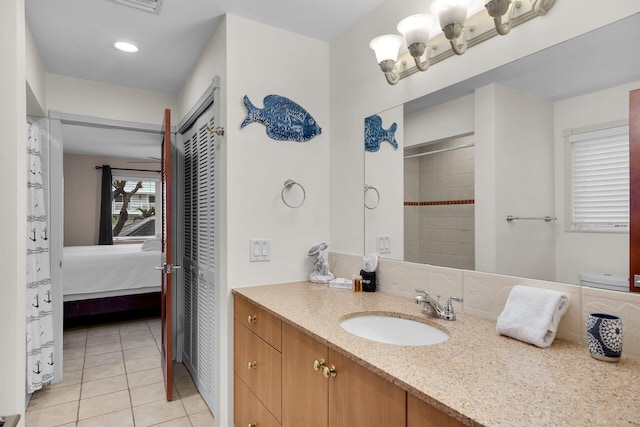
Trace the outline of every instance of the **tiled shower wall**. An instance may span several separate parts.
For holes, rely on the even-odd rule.
[[[465,269],[475,269],[474,238],[474,148],[470,147],[405,160],[404,171],[405,261]],[[473,135],[441,142],[418,148],[405,150],[405,155],[408,155],[454,147],[473,143]]]

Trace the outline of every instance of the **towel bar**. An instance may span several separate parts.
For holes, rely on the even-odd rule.
[[[511,222],[515,220],[543,220],[546,222],[554,221],[557,220],[557,217],[546,216],[544,217],[521,217],[509,215],[505,219],[509,222]]]

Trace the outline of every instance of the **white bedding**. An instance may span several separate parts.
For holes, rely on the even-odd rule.
[[[64,248],[63,263],[63,287],[64,301],[70,301],[111,296],[135,294],[160,291],[161,274],[155,267],[161,265],[161,251],[142,251],[142,244],[124,244],[122,245],[76,246]]]

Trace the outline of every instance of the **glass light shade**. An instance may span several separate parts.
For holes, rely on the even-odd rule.
[[[380,63],[383,61],[388,60],[396,61],[398,56],[399,49],[402,44],[402,37],[397,35],[383,35],[375,38],[370,42],[369,47],[375,51],[377,61]]]
[[[131,43],[122,41],[117,41],[119,42],[114,43],[114,47],[121,51],[129,53],[135,53],[139,50],[137,46]]]
[[[403,34],[406,45],[409,46],[415,43],[427,43],[430,37],[430,33],[435,23],[435,20],[433,16],[428,14],[411,15],[398,23],[397,30]]]
[[[454,23],[461,24],[465,22],[469,8],[471,4],[471,0],[436,0],[432,6],[432,12],[437,18],[441,28]]]

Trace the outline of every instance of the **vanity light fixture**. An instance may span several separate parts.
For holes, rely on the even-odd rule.
[[[128,53],[135,53],[139,50],[137,46],[131,43],[123,41],[119,41],[115,43],[114,42],[114,47],[119,50]]]
[[[397,35],[384,35],[374,38],[369,45],[375,52],[377,61],[389,84],[396,84],[399,80],[399,76],[395,69],[396,62],[398,57],[399,49],[402,44],[402,38]]]
[[[506,35],[514,27],[546,13],[557,0],[435,0],[431,9],[433,15],[423,14],[409,16],[401,21],[396,28],[404,37],[394,35],[385,35],[374,38],[369,45],[375,52],[379,64],[389,84],[394,85],[400,80],[419,71],[425,71],[432,65],[454,55],[462,55],[471,47],[497,35]],[[433,37],[430,35],[437,21],[443,32]],[[403,43],[409,52],[398,54]]]
[[[467,40],[463,32],[469,9],[472,0],[436,0],[432,6],[432,10],[437,17],[443,33],[447,40],[449,40],[453,52],[457,55],[463,55],[467,48]],[[457,41],[461,39],[459,44]]]
[[[497,34],[504,35],[508,34],[510,30],[513,16],[515,10],[521,7],[521,2],[518,0],[514,1],[510,0],[490,0],[485,6],[489,15],[493,18]],[[508,14],[509,15],[507,23],[502,23],[502,17]]]
[[[421,71],[426,71],[430,65],[430,59],[428,41],[429,43],[431,29],[433,28],[435,21],[432,15],[427,14],[411,15],[398,23],[397,29],[403,36],[405,44],[414,60],[416,68]],[[426,52],[426,56],[423,62],[422,57]]]

